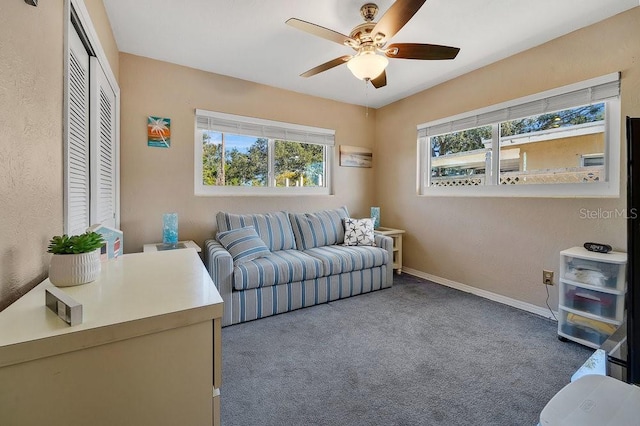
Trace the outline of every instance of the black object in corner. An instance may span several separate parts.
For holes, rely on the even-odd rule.
[[[609,245],[600,243],[588,242],[583,244],[584,248],[588,250],[593,252],[604,253],[609,253],[612,249],[613,248]]]
[[[627,381],[631,384],[640,384],[640,219],[638,215],[640,208],[640,118],[626,118],[627,133],[627,151],[628,155],[627,170],[628,179],[627,184],[627,242],[628,262],[627,271],[628,275],[627,294]]]

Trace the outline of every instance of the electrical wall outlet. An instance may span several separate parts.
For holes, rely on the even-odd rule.
[[[554,284],[553,282],[554,272],[549,270],[543,270],[543,284],[546,285],[553,286]]]

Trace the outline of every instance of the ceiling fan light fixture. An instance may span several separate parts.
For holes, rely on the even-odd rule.
[[[347,62],[347,66],[354,76],[362,80],[372,80],[379,76],[386,68],[388,64],[388,59],[371,51],[363,51],[356,55]]]

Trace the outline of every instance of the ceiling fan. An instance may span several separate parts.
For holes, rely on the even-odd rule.
[[[360,12],[366,23],[356,26],[348,36],[321,26],[295,18],[287,19],[286,24],[311,34],[352,48],[356,51],[356,55],[345,55],[319,65],[301,74],[302,77],[310,77],[345,63],[353,74],[361,80],[370,81],[376,89],[386,85],[387,79],[385,69],[388,64],[388,58],[428,60],[442,60],[455,59],[460,49],[455,47],[428,44],[410,43],[396,43],[386,46],[387,42],[414,16],[426,0],[396,0],[377,23],[373,21],[378,11],[378,6],[373,3],[367,3],[362,6]]]

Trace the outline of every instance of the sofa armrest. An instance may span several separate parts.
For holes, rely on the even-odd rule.
[[[224,311],[222,321],[222,326],[230,325],[232,322],[232,297],[233,275],[233,260],[231,255],[220,243],[213,239],[205,240],[205,253],[204,255],[205,265],[224,302]]]
[[[387,265],[387,269],[386,282],[387,286],[391,286],[393,283],[393,240],[391,237],[379,234],[375,234],[374,239],[376,246],[380,247],[388,252],[389,258]]]

